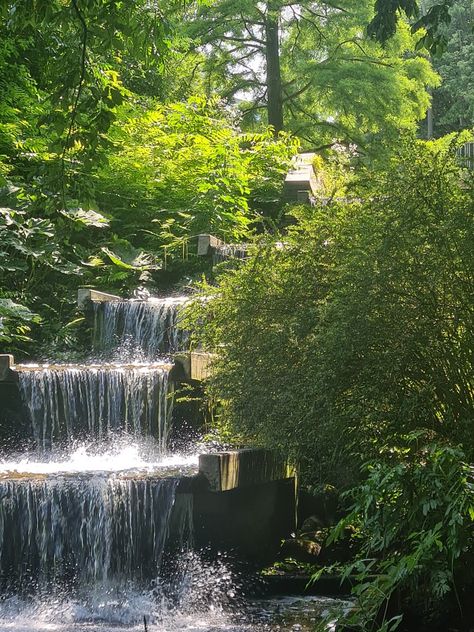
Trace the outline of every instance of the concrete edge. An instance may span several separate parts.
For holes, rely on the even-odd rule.
[[[88,302],[106,302],[119,301],[123,300],[121,297],[103,292],[94,289],[88,288],[79,288],[77,294],[77,303],[79,308],[83,309],[87,306]]]
[[[288,462],[280,458],[275,451],[264,449],[256,449],[250,448],[246,449],[217,453],[203,454],[199,456],[199,474],[207,480],[209,491],[218,492],[228,491],[239,488],[245,488],[270,482],[287,479],[295,478],[295,471],[289,466]]]
[[[184,380],[204,381],[210,377],[212,372],[212,363],[216,356],[215,354],[206,352],[199,352],[194,352],[178,353],[173,356],[176,363],[180,368]]]
[[[197,236],[197,256],[207,256],[213,253],[211,251],[219,246],[224,245],[224,242],[212,235],[206,234],[201,234]]]

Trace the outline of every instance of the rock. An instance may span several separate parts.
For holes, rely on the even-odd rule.
[[[320,560],[323,564],[343,563],[347,562],[354,558],[356,551],[356,544],[353,538],[354,530],[352,526],[347,526],[344,531],[343,535],[340,539],[328,546],[322,545]]]
[[[282,557],[290,557],[300,562],[315,562],[319,556],[321,551],[321,546],[319,543],[312,540],[300,538],[293,538],[284,541],[282,546],[281,553]]]
[[[315,530],[304,530],[316,526],[319,520],[314,517],[310,517],[303,524],[302,528],[298,531],[295,538],[285,541],[282,547],[282,556],[292,557],[298,561],[305,562],[314,562],[317,557],[318,564],[330,565],[336,563],[343,563],[348,561],[354,557],[356,546],[353,538],[354,532],[353,527],[347,526],[341,538],[329,545],[325,545],[331,530],[330,528],[318,528]]]
[[[306,532],[298,532],[297,537],[301,539],[308,540],[316,542],[322,546],[327,538],[330,530],[328,529],[321,529],[321,530]]]
[[[149,290],[142,286],[137,287],[133,292],[133,298],[136,299],[141,300],[145,300],[145,301],[149,299],[151,295]]]

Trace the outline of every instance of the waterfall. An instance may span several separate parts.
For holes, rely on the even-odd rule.
[[[12,454],[0,462],[0,588],[12,594],[27,595],[43,592],[75,594],[81,590],[106,590],[109,585],[126,586],[149,586],[159,582],[173,562],[165,553],[189,548],[193,541],[193,496],[182,480],[196,475],[196,459],[168,453],[174,387],[170,375],[173,365],[163,356],[186,346],[187,334],[179,327],[180,313],[185,297],[165,299],[119,301],[94,305],[95,345],[104,358],[109,354],[120,358],[120,362],[104,361],[79,364],[17,365],[18,385],[28,417],[35,450]],[[123,359],[129,350],[134,360]]]
[[[157,577],[168,536],[168,530],[175,500],[179,478],[149,479],[130,479],[113,476],[96,476],[55,477],[33,479],[23,478],[0,480],[0,580],[4,588],[8,586],[25,589],[38,582],[45,583],[67,582],[71,584],[105,580],[113,576],[133,581]],[[190,518],[181,508],[179,515],[179,523],[174,519],[174,539]]]
[[[64,442],[82,438],[103,439],[118,431],[123,431],[135,435],[148,435],[156,438],[161,450],[165,450],[169,431],[172,406],[172,386],[169,380],[171,365],[164,363],[139,365],[121,365],[113,364],[91,365],[56,365],[45,367],[18,366],[19,384],[23,400],[29,412],[32,428],[32,435],[39,449],[46,450]]]
[[[144,301],[140,300],[114,301],[99,303],[94,303],[94,347],[96,351],[102,352],[116,348],[128,348],[133,353],[143,354],[145,358],[151,359],[163,354],[184,350],[187,344],[188,333],[180,327],[180,311],[188,298],[184,296],[164,298],[151,298]]]

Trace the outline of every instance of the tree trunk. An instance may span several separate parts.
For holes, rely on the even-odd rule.
[[[282,90],[280,59],[279,34],[279,14],[277,10],[273,12],[269,6],[265,22],[265,34],[266,76],[268,124],[274,127],[275,136],[283,129],[283,113]]]
[[[433,111],[432,106],[430,106],[427,111],[427,139],[429,140],[433,138]]]

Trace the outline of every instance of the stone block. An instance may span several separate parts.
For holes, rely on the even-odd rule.
[[[294,531],[296,522],[295,479],[284,479],[218,493],[207,491],[196,491],[194,495],[194,533],[196,545],[217,552],[238,552],[240,558],[260,563],[271,563],[277,554],[282,540],[287,538]]]
[[[173,376],[173,379],[178,381],[182,380],[186,381],[191,379],[191,353],[177,353],[173,356],[175,363],[175,368],[172,372]]]
[[[98,291],[93,289],[87,288],[79,288],[77,298],[78,306],[80,309],[84,309],[89,301],[96,302],[102,302],[119,301],[123,300],[121,297],[114,295]]]
[[[179,365],[183,380],[187,380],[204,381],[211,375],[211,366],[214,354],[203,352],[190,352],[188,353],[179,353],[174,355],[174,359],[177,365]],[[178,372],[174,372],[178,380],[180,376]]]
[[[5,381],[11,379],[11,369],[14,365],[14,356],[10,354],[0,354],[0,381]]]
[[[206,234],[198,235],[197,256],[206,256],[211,254],[211,249],[215,248],[223,244],[223,242],[217,238],[211,235]]]
[[[202,352],[192,352],[190,356],[190,376],[192,380],[203,381],[210,377],[211,371],[212,362],[214,354]]]
[[[210,491],[221,492],[239,488],[243,488],[293,477],[294,473],[287,463],[277,455],[274,451],[262,449],[245,449],[233,451],[200,455],[199,460],[199,473],[207,479]]]

